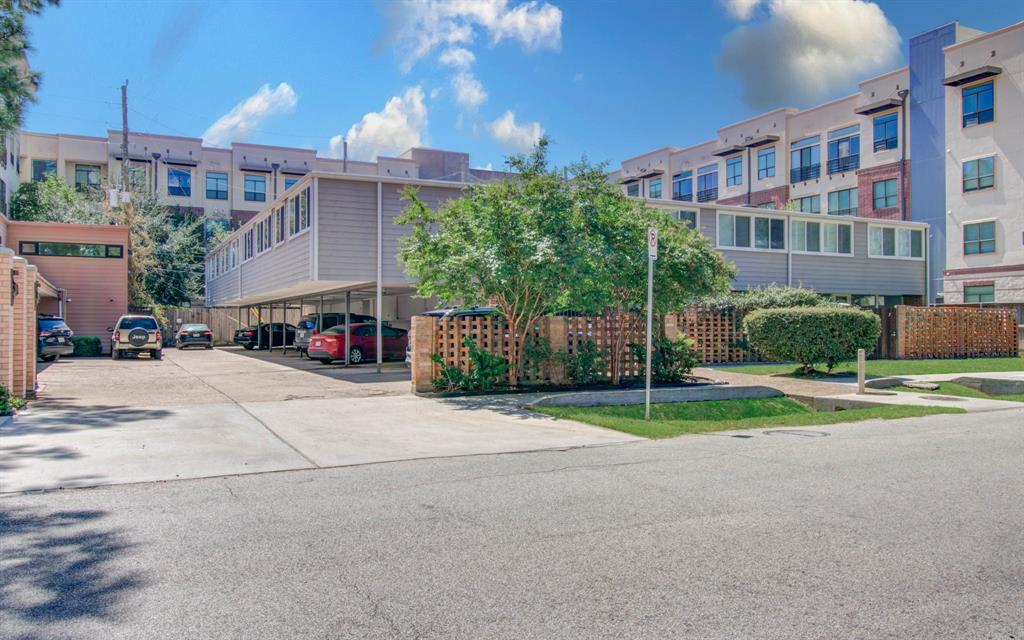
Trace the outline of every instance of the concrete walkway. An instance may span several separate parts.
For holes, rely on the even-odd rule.
[[[725,382],[731,385],[742,386],[761,386],[776,389],[787,395],[808,398],[848,393],[849,389],[840,383],[824,382],[816,380],[792,378],[779,376],[758,375],[748,374],[726,368],[712,368],[700,367],[693,370],[694,375]]]

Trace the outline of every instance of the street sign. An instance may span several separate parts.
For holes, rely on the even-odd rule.
[[[648,256],[652,259],[657,259],[658,255],[658,232],[656,228],[652,227],[648,229]]]
[[[653,276],[654,262],[657,258],[658,250],[658,235],[656,227],[649,227],[648,232],[648,276],[646,338],[645,395],[645,420],[650,421],[650,401],[652,346],[653,302]]]

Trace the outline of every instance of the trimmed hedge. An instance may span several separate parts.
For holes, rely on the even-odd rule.
[[[735,309],[741,316],[756,309],[832,306],[836,306],[828,298],[813,290],[800,287],[782,287],[773,285],[762,288],[752,288],[744,291],[732,292],[718,296],[707,298],[700,302],[708,304],[720,310]]]
[[[95,336],[73,336],[71,339],[74,346],[73,356],[89,357],[100,356],[102,353],[102,343],[100,338]]]
[[[795,361],[801,364],[804,372],[809,372],[818,364],[825,364],[829,373],[838,363],[855,359],[859,347],[872,353],[881,331],[880,319],[876,314],[844,307],[797,307],[780,309],[762,309],[751,312],[743,321],[744,329],[752,346],[770,358],[783,361]]]

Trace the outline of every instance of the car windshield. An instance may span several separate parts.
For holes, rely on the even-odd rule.
[[[200,331],[209,331],[208,325],[203,324],[186,324],[181,326],[181,331],[193,331],[191,332]]]
[[[62,319],[56,318],[51,319],[39,319],[39,329],[42,331],[67,330],[69,328]]]
[[[118,328],[122,330],[129,330],[137,328],[141,328],[150,331],[154,331],[158,329],[158,326],[154,318],[150,317],[126,317],[121,320]]]
[[[316,325],[315,321],[310,319],[303,319],[297,324],[297,328],[300,329],[311,330],[315,329]]]

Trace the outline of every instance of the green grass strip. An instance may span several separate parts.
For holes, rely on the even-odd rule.
[[[958,373],[1001,372],[1024,371],[1024,358],[1019,357],[999,358],[936,359],[928,360],[868,360],[866,364],[866,375],[873,377]],[[729,367],[725,370],[756,375],[792,375],[797,367],[791,363],[778,365],[750,365]],[[856,374],[856,363],[844,363],[834,369],[833,374]]]

